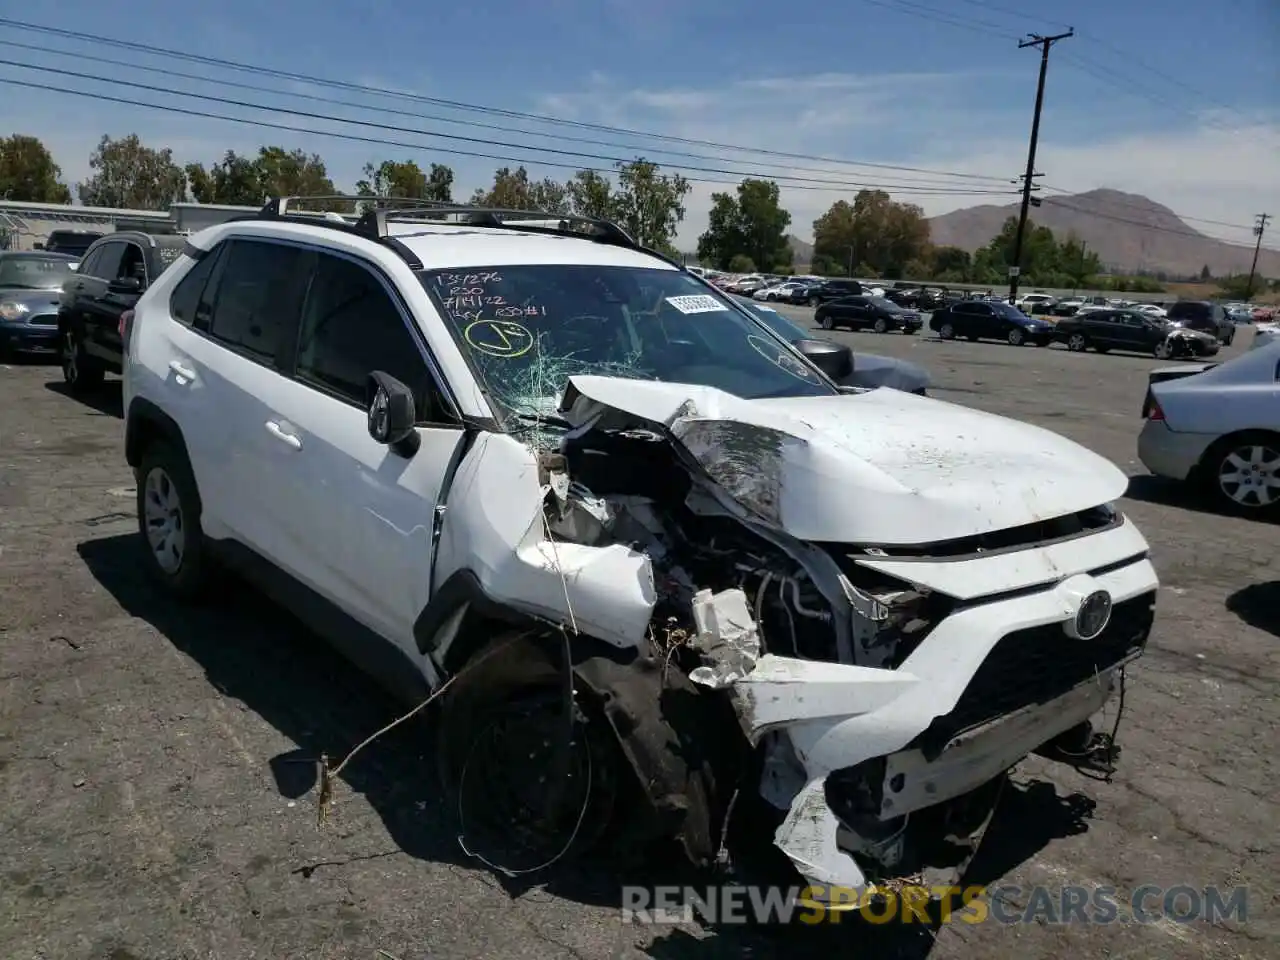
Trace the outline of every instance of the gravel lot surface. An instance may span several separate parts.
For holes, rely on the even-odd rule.
[[[0,959],[176,960],[180,958],[628,958],[858,956],[965,958],[1259,958],[1280,956],[1280,779],[1276,772],[1280,634],[1280,527],[1214,515],[1175,489],[1145,476],[1134,450],[1149,358],[869,334],[836,334],[862,351],[906,357],[928,366],[943,399],[1035,422],[1065,434],[1114,460],[1135,477],[1124,508],[1147,535],[1163,584],[1152,646],[1130,672],[1121,773],[1109,786],[1037,760],[1021,766],[970,880],[1049,885],[1248,885],[1250,914],[1245,924],[949,924],[937,929],[866,926],[761,931],[623,925],[617,913],[619,875],[606,867],[577,868],[533,887],[504,882],[459,851],[453,818],[436,797],[421,727],[407,726],[373,745],[343,773],[327,827],[317,829],[311,757],[342,754],[396,715],[386,700],[317,639],[249,592],[197,613],[154,597],[139,572],[132,478],[123,460],[118,382],[111,381],[92,405],[66,396],[54,366],[0,366]],[[1244,330],[1228,357],[1248,346]],[[808,322],[812,311],[784,308]]]

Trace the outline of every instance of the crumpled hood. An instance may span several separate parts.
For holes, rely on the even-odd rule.
[[[1064,437],[1038,427],[934,399],[885,390],[811,398],[747,400],[712,388],[607,377],[572,377],[561,409],[574,427],[634,425],[635,418],[664,427],[723,490],[758,517],[802,540],[910,546],[959,538],[1062,516],[1120,498],[1127,488],[1127,478],[1113,463]]]

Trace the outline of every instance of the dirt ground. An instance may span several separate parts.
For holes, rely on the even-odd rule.
[[[388,702],[317,639],[248,591],[199,612],[157,598],[140,575],[131,475],[123,460],[119,385],[111,381],[92,405],[64,394],[56,367],[0,366],[0,958],[7,960],[123,960],[343,958],[770,958],[843,955],[954,958],[1280,958],[1280,778],[1276,773],[1280,635],[1280,526],[1213,515],[1172,487],[1146,477],[1133,452],[1149,358],[939,341],[902,335],[840,334],[860,350],[908,357],[930,367],[944,399],[1031,421],[1059,431],[1111,458],[1136,477],[1123,507],[1148,537],[1163,584],[1152,645],[1129,673],[1121,773],[1108,785],[1038,760],[1020,766],[970,878],[973,882],[1118,887],[1122,897],[1140,884],[1249,887],[1245,923],[944,925],[937,929],[847,923],[824,930],[633,926],[618,919],[619,874],[605,865],[573,868],[525,887],[502,881],[460,851],[452,814],[437,798],[421,727],[406,726],[370,747],[342,774],[328,826],[316,828],[313,758],[341,754],[395,716]],[[1249,345],[1246,331],[1229,355]]]

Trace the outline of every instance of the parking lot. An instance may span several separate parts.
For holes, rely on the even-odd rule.
[[[176,960],[180,958],[627,958],[861,956],[964,958],[1259,958],[1280,956],[1280,790],[1275,747],[1280,708],[1280,526],[1212,514],[1174,487],[1152,480],[1134,459],[1140,409],[1152,358],[940,340],[926,335],[834,334],[857,350],[909,358],[933,372],[936,397],[1052,428],[1108,457],[1136,477],[1122,506],[1147,535],[1163,585],[1151,647],[1129,672],[1119,775],[1108,785],[1036,759],[1021,765],[970,877],[974,882],[1061,885],[1249,887],[1249,919],[1243,923],[946,925],[933,929],[845,924],[821,930],[625,926],[618,917],[619,873],[608,864],[576,867],[523,886],[496,876],[459,850],[452,812],[438,800],[422,728],[409,723],[373,744],[343,772],[327,825],[317,828],[313,759],[343,754],[396,715],[392,705],[314,637],[251,593],[235,594],[204,610],[185,609],[154,596],[141,576],[132,476],[123,461],[119,384],[111,380],[93,404],[68,397],[53,365],[0,366],[0,957],[10,960]],[[1244,329],[1224,358],[1248,348],[1251,333]],[[810,324],[812,310],[781,308]]]

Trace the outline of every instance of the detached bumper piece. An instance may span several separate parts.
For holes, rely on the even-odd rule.
[[[850,890],[862,895],[908,880],[930,886],[957,883],[976,851],[996,806],[1005,772],[1030,753],[1089,729],[1089,720],[1113,695],[1121,666],[1142,652],[1152,626],[1154,593],[1145,593],[1116,604],[1109,627],[1092,641],[1071,640],[1057,623],[1013,631],[995,644],[952,710],[936,719],[903,750],[810,780],[795,799],[774,841],[811,886],[810,897],[834,908],[848,901]]]

